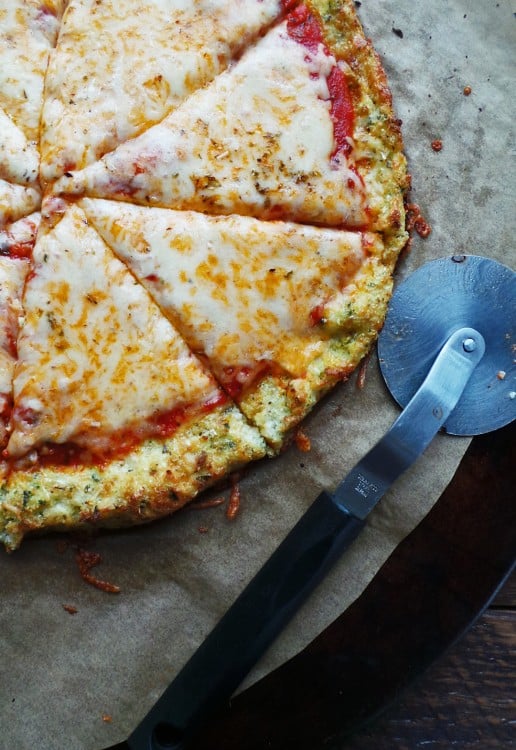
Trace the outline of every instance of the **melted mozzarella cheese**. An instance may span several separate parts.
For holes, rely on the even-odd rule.
[[[33,143],[29,143],[24,134],[0,108],[0,178],[24,185],[35,183],[38,175],[39,161],[38,151]]]
[[[163,118],[193,91],[211,80],[227,66],[230,57],[273,21],[282,9],[279,0],[165,0],[105,0],[101,3],[91,0],[71,0],[65,14],[57,48],[51,58],[45,86],[45,101],[42,118],[42,176],[49,182],[66,171],[82,168]]]
[[[108,201],[84,199],[81,204],[95,227],[120,258],[127,264],[182,333],[191,347],[207,356],[216,375],[223,382],[229,374],[247,367],[253,369],[261,362],[266,362],[294,377],[304,377],[311,362],[324,351],[329,337],[318,324],[322,313],[314,321],[314,312],[325,306],[349,284],[364,261],[362,234],[329,229],[322,229],[283,222],[265,222],[243,216],[211,217],[196,213],[144,208]]]
[[[363,226],[367,221],[366,203],[361,183],[343,155],[333,160],[335,144],[327,81],[327,77],[337,62],[321,45],[314,53],[291,38],[283,21],[248,51],[235,66],[221,75],[209,86],[193,95],[180,107],[163,121],[83,171],[61,179],[56,186],[56,191],[83,193],[93,196],[127,198],[140,203],[226,214],[234,212],[252,215],[338,225]]]
[[[59,21],[67,0],[0,0],[0,39],[2,63],[0,67],[0,105],[9,115],[29,140],[36,141],[39,136],[39,125],[42,101],[43,84],[50,50],[54,45],[57,37]]]
[[[40,212],[35,212],[19,220],[0,231],[0,255],[5,257],[11,255],[18,257],[19,253],[16,248],[22,245],[27,246],[27,251],[22,254],[28,258],[30,255],[29,246],[33,246],[41,219]]]
[[[218,390],[214,381],[201,367],[172,326],[129,272],[114,256],[87,222],[83,212],[77,207],[72,207],[51,231],[39,235],[35,246],[32,272],[27,282],[24,297],[25,320],[18,341],[18,359],[14,381],[13,431],[7,449],[9,456],[19,456],[46,441],[61,443],[71,440],[95,451],[109,448],[109,435],[125,429],[138,430],[147,418],[178,408],[202,403],[217,396]]]
[[[38,187],[26,186],[12,183],[0,178],[0,227],[6,226],[5,225],[31,213],[38,209],[41,203],[41,195]]]
[[[6,257],[0,257],[0,448],[4,445],[8,432],[12,387],[13,372],[16,356],[16,343],[20,321],[22,316],[21,297],[24,283],[28,270],[28,261]],[[0,232],[0,247],[5,251],[9,250],[5,246]]]

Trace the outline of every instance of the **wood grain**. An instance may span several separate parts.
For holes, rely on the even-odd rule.
[[[427,750],[505,750],[516,747],[516,597],[516,576],[513,576],[496,601],[504,601],[504,609],[494,607],[488,610],[465,636],[430,668],[409,690],[374,723],[357,733],[342,746],[342,750],[416,750],[420,748]]]
[[[492,602],[491,609],[496,609],[511,608],[516,610],[516,573],[514,573],[496,596]]]

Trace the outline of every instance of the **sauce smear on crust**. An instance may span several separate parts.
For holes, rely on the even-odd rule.
[[[134,449],[146,439],[153,438],[164,439],[172,436],[183,424],[201,414],[207,414],[229,402],[228,397],[221,391],[205,403],[191,407],[177,407],[171,410],[160,413],[151,418],[144,421],[141,425],[119,431],[110,436],[106,436],[106,446],[98,451],[92,449],[71,441],[60,443],[45,443],[38,449],[36,461],[30,465],[35,469],[42,466],[102,466],[111,461],[122,458]]]
[[[330,112],[334,128],[335,149],[332,155],[334,157],[340,154],[347,155],[351,152],[350,138],[353,136],[354,122],[353,104],[344,72],[339,66],[334,65],[328,76],[327,81],[331,104]],[[324,41],[320,24],[316,17],[310,13],[306,5],[300,5],[287,16],[287,29],[290,37],[306,47],[311,52],[315,54],[322,47],[326,55],[330,56],[330,52]]]
[[[245,393],[249,390],[254,383],[268,376],[275,376],[280,377],[285,374],[284,370],[276,363],[268,360],[261,360],[251,365],[237,365],[225,367],[221,374],[220,383],[230,397],[237,399],[242,398]]]

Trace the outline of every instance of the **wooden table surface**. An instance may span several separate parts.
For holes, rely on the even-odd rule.
[[[367,727],[355,734],[343,745],[343,750],[488,750],[509,750],[516,747],[516,574],[514,572],[486,611],[465,635],[428,669],[426,673],[402,693],[399,700]]]

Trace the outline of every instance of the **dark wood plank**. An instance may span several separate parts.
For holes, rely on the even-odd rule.
[[[490,607],[494,609],[505,608],[514,608],[516,611],[516,571],[515,571],[494,599]]]
[[[464,637],[450,651],[434,664],[416,684],[374,724],[356,734],[342,746],[342,750],[413,750],[420,748],[427,750],[448,750],[453,747],[462,750],[508,750],[516,747],[516,663],[514,656],[516,649],[516,612],[510,611],[501,612],[489,610]]]

